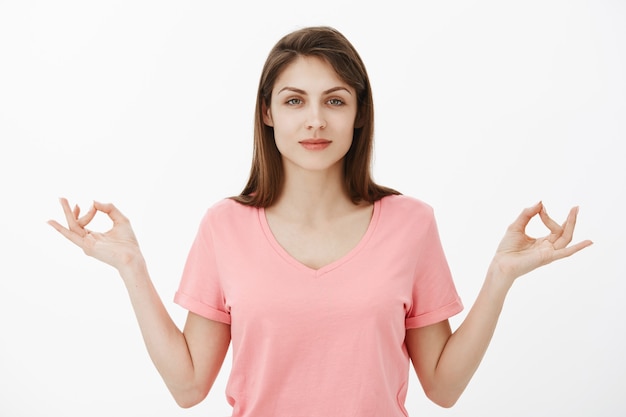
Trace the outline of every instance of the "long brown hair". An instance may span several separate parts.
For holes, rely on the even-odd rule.
[[[273,128],[263,122],[263,108],[270,108],[272,91],[276,80],[282,71],[299,56],[315,56],[328,62],[342,79],[356,91],[358,107],[352,144],[344,158],[344,181],[350,197],[355,204],[364,201],[371,203],[387,195],[398,194],[400,192],[379,185],[374,182],[371,175],[371,161],[373,149],[374,117],[373,101],[369,79],[364,65],[354,46],[336,29],[328,27],[311,27],[298,30],[283,37],[271,50],[265,63],[260,79],[255,112],[253,157],[249,179],[241,194],[232,198],[241,203],[257,207],[268,207],[276,201],[283,182],[283,169],[281,155],[275,144]]]

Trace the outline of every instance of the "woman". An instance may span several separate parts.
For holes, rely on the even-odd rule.
[[[463,323],[452,333],[448,319],[462,309],[440,242],[432,209],[423,202],[376,184],[369,175],[373,136],[373,104],[368,76],[359,55],[345,37],[330,27],[300,29],[282,38],[270,52],[262,73],[257,98],[253,161],[249,181],[240,196],[222,200],[207,211],[191,249],[175,301],[189,310],[183,332],[173,323],[153,286],[129,221],[111,204],[95,203],[82,218],[78,206],[73,211],[64,198],[61,202],[69,227],[50,220],[51,225],[88,254],[117,268],[125,283],[150,356],[178,404],[186,408],[203,400],[214,383],[232,338],[233,362],[226,394],[235,416],[407,416],[405,405],[410,360],[429,399],[447,408],[456,402],[476,370],[489,343],[507,293],[516,278],[540,266],[571,255],[592,244],[588,240],[570,246],[578,209],[572,209],[562,227],[548,216],[541,202],[525,210],[509,227],[487,271],[482,289]],[[98,210],[109,215],[114,224],[105,234],[86,229]],[[536,240],[524,234],[527,224],[537,214],[551,233]]]

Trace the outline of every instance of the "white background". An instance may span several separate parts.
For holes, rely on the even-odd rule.
[[[622,380],[626,372],[624,331],[625,257],[626,22],[625,1],[465,1],[377,2],[325,0],[305,3],[273,0],[259,2],[151,1],[15,1],[0,1],[0,175],[2,199],[0,219],[0,417],[57,415],[72,416],[229,416],[224,393],[230,357],[207,400],[187,411],[176,406],[146,354],[122,281],[113,269],[85,256],[44,222],[50,218],[63,219],[57,197],[64,196],[86,208],[93,199],[114,203],[131,218],[157,288],[174,319],[182,326],[186,312],[172,302],[186,255],[205,208],[222,198],[239,193],[247,177],[251,155],[253,110],[258,79],[264,59],[275,42],[288,31],[310,25],[332,25],[344,33],[359,50],[370,72],[377,109],[375,177],[377,181],[428,202],[435,208],[444,246],[466,311],[451,320],[456,328],[473,302],[493,252],[507,225],[527,206],[543,199],[551,215],[561,221],[573,205],[581,206],[575,240],[591,238],[596,244],[573,257],[546,267],[520,279],[511,292],[486,358],[456,407],[442,410],[427,400],[412,373],[408,409],[412,416],[590,416],[626,414]],[[530,229],[534,235],[544,232],[535,222]],[[99,229],[109,225],[98,218]]]

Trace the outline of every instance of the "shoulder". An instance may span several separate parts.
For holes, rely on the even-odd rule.
[[[218,201],[208,208],[205,213],[202,220],[203,225],[212,227],[240,222],[251,216],[257,216],[258,208],[244,205],[230,198],[225,198]]]
[[[386,216],[390,216],[402,220],[406,220],[410,218],[422,220],[432,219],[434,216],[434,210],[430,205],[423,201],[413,197],[404,195],[390,195],[380,199],[381,210]]]
[[[379,214],[380,234],[385,236],[386,241],[391,241],[398,238],[402,243],[413,250],[423,250],[423,245],[428,245],[432,244],[434,240],[438,240],[438,228],[433,207],[423,201],[413,197],[401,195],[394,195],[381,199]]]
[[[215,214],[220,215],[225,215],[241,213],[245,212],[256,211],[258,208],[242,204],[231,198],[223,198],[212,205],[208,208],[207,213]]]

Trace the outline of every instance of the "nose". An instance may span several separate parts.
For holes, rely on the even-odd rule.
[[[311,130],[322,129],[326,127],[326,121],[322,110],[319,106],[315,105],[311,105],[307,114],[306,127]]]

